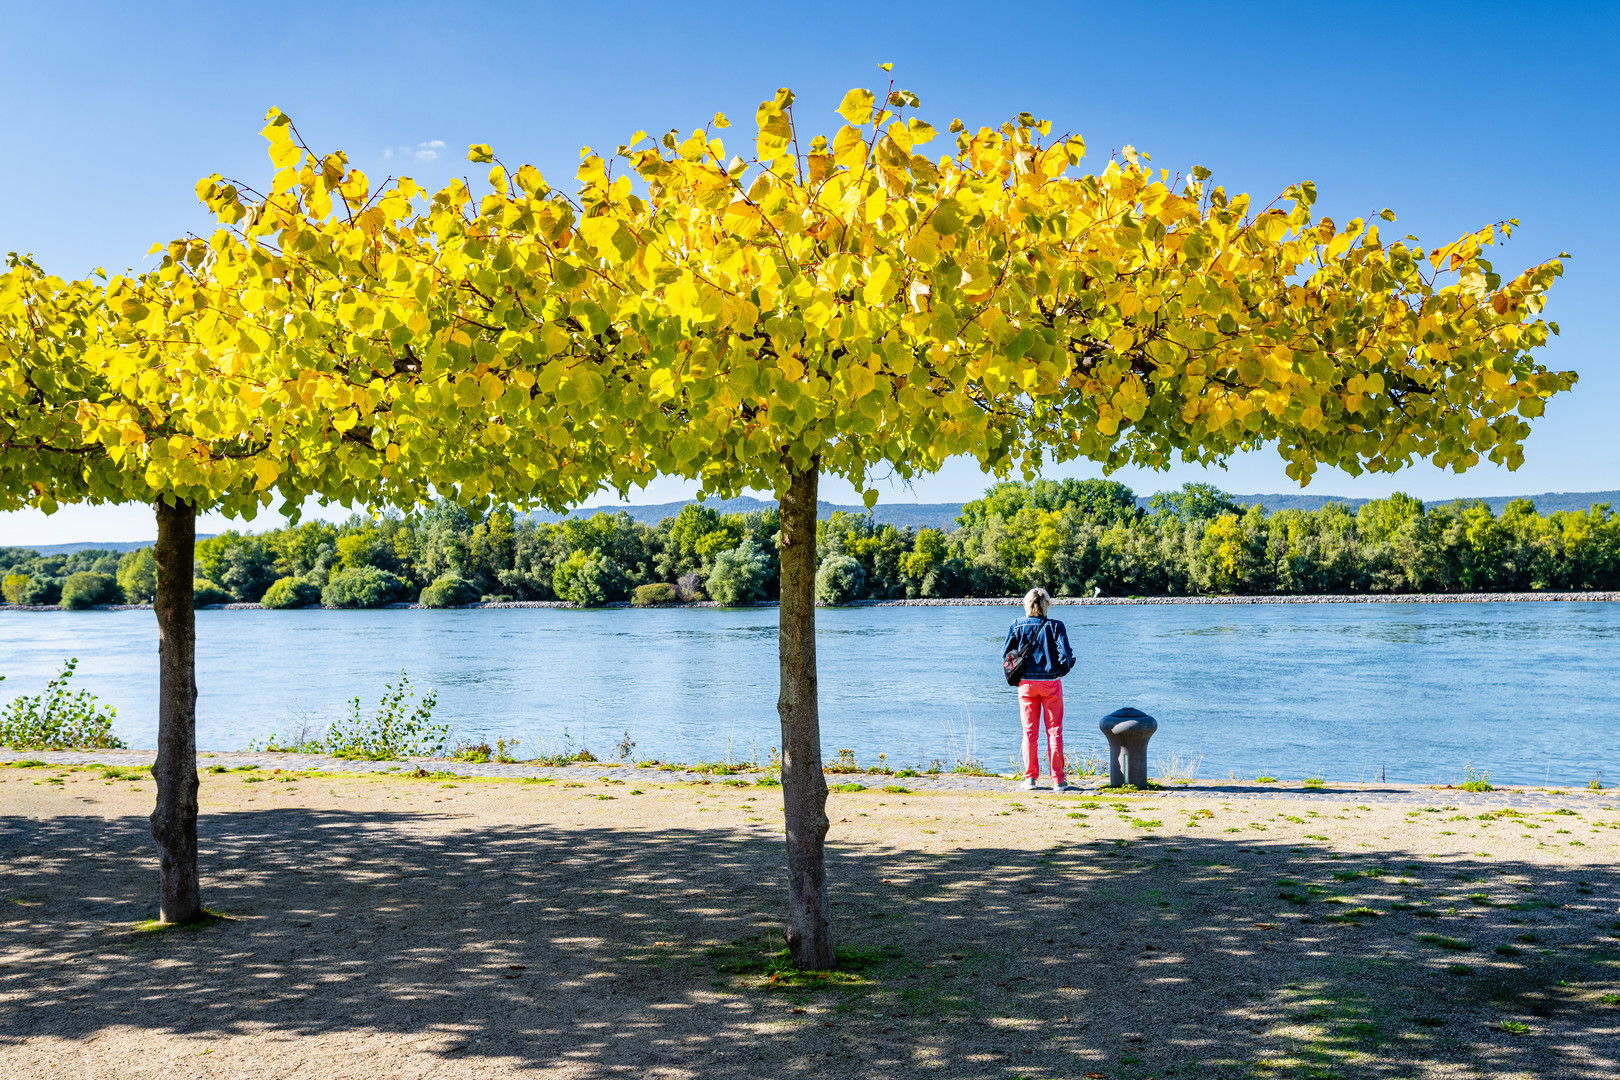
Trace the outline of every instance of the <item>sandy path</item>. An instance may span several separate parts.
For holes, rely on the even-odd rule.
[[[0,770],[0,1077],[458,1077],[540,1072],[548,1076],[759,1077],[1614,1077],[1620,1074],[1620,814],[1607,800],[1569,796],[1566,814],[1525,796],[1520,816],[1468,806],[1445,792],[1411,793],[1431,804],[1363,803],[1340,792],[1239,800],[1214,792],[1060,800],[1049,795],[866,791],[832,796],[834,911],[846,969],[827,981],[770,975],[782,885],[779,799],[771,789],[612,779],[538,782],[241,772],[206,775],[202,794],[205,903],[229,917],[204,929],[151,932],[138,927],[154,910],[155,875],[146,823],[152,783],[59,766]]]

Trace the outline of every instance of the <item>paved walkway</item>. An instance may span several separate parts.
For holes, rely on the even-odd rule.
[[[1318,788],[1304,788],[1298,783],[1257,784],[1233,780],[1170,784],[1137,797],[1175,799],[1265,800],[1286,797],[1375,804],[1445,805],[1450,807],[1487,809],[1512,806],[1532,809],[1580,806],[1590,809],[1620,809],[1620,795],[1611,790],[1596,791],[1580,788],[1501,787],[1489,792],[1468,792],[1456,787],[1389,783],[1326,784]],[[199,768],[255,766],[270,770],[360,773],[411,773],[418,769],[467,777],[551,779],[566,782],[619,781],[754,784],[761,773],[717,775],[670,767],[639,767],[624,762],[554,767],[525,763],[472,763],[433,759],[375,762],[346,760],[320,754],[252,752],[206,752],[199,754]],[[881,773],[828,774],[828,784],[859,783],[870,789],[895,784],[912,791],[1013,793],[1029,797],[1064,798],[1121,797],[1096,776],[1072,778],[1077,787],[1070,795],[1054,796],[1049,787],[1037,792],[1020,792],[1015,778],[947,773],[898,778]],[[135,769],[151,765],[155,755],[151,750],[90,751],[0,751],[0,762],[37,761],[56,766],[105,764]]]

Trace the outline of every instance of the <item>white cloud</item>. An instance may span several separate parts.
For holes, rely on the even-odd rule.
[[[444,141],[435,139],[418,143],[415,147],[402,146],[386,149],[382,155],[385,160],[396,157],[413,158],[417,160],[427,161],[436,160],[439,156],[439,151],[443,150],[446,145]]]

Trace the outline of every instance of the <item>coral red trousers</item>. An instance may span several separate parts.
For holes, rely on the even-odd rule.
[[[1062,735],[1063,703],[1061,680],[1027,680],[1020,683],[1018,693],[1024,736],[1024,762],[1026,775],[1032,780],[1040,776],[1039,734],[1043,723],[1047,734],[1049,762],[1052,775],[1056,782],[1062,783],[1065,776],[1063,741]]]

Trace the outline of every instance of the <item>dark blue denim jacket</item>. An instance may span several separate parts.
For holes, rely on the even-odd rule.
[[[1075,657],[1067,637],[1065,625],[1059,620],[1047,618],[1025,617],[1014,621],[1009,629],[1003,650],[1003,656],[1018,644],[1034,639],[1034,646],[1029,656],[1023,676],[1023,680],[1047,680],[1060,679],[1072,669],[1075,663]]]

